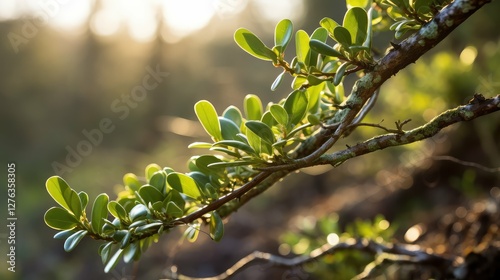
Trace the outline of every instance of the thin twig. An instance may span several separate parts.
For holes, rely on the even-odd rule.
[[[483,171],[488,172],[495,173],[500,172],[500,167],[496,168],[490,168],[480,164],[468,161],[464,161],[451,156],[433,156],[432,159],[437,160],[442,160],[451,161],[459,164],[465,166],[474,167]]]
[[[428,253],[414,245],[408,245],[388,243],[382,243],[367,239],[354,239],[352,238],[335,245],[325,244],[306,255],[301,255],[293,258],[289,258],[256,251],[241,259],[220,275],[206,278],[195,278],[173,272],[169,275],[167,279],[191,280],[211,280],[230,279],[245,268],[258,262],[272,266],[292,268],[314,262],[327,255],[333,255],[339,252],[346,251],[359,251],[385,258],[418,264],[422,264],[435,267],[441,267],[445,264],[448,265],[452,263],[452,260],[436,254],[432,254]],[[374,265],[372,269],[377,268]]]

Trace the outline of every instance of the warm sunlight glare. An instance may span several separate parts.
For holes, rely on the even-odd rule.
[[[215,13],[214,8],[210,1],[202,0],[188,0],[183,1],[167,0],[161,2],[164,20],[170,30],[169,35],[165,39],[171,42],[174,42],[206,26]]]

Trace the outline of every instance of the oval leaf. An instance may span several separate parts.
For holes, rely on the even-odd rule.
[[[352,41],[350,32],[345,28],[341,26],[339,26],[334,29],[334,34],[335,40],[339,43],[345,48],[347,49],[348,47],[352,45]]]
[[[280,73],[274,81],[271,86],[271,90],[274,91],[276,90],[279,85],[280,85],[283,79],[284,75],[287,72],[285,71],[281,73]]]
[[[262,103],[259,97],[255,95],[251,94],[250,94],[245,97],[244,102],[244,108],[245,114],[248,120],[260,120],[262,116],[262,111],[263,111],[262,107]]]
[[[232,105],[231,104],[223,113],[223,117],[233,121],[238,127],[240,127],[242,122],[242,115],[239,109],[236,107]]]
[[[308,107],[308,102],[306,94],[302,91],[296,90],[289,95],[286,100],[284,104],[284,108],[289,116],[289,124],[292,128],[299,123],[304,117],[307,111]]]
[[[136,204],[131,210],[129,214],[131,220],[134,221],[140,219],[146,218],[149,213],[149,211],[147,207],[145,205],[141,204]]]
[[[270,107],[270,111],[275,120],[280,124],[284,126],[287,126],[288,124],[288,114],[285,109],[281,106],[276,104],[274,104]]]
[[[64,244],[64,250],[67,252],[69,252],[73,250],[88,232],[85,230],[81,230],[76,232],[67,238]]]
[[[351,40],[352,44],[357,45],[362,45],[365,41],[367,35],[368,23],[368,17],[366,12],[363,8],[357,7],[353,7],[348,10],[344,17],[343,25],[349,32],[351,36]]]
[[[310,41],[310,47],[315,51],[321,54],[326,56],[339,57],[343,57],[343,55],[341,53],[334,49],[330,46],[318,40],[314,40],[314,39]]]
[[[247,121],[244,125],[263,140],[268,143],[272,145],[275,141],[274,135],[270,127],[268,126],[264,123],[259,121]]]
[[[121,256],[123,255],[124,251],[123,249],[118,249],[115,253],[109,260],[106,265],[104,270],[106,274],[107,273],[110,272],[116,265],[119,261]]]
[[[265,46],[265,44],[254,34],[250,31],[243,28],[241,28],[235,31],[234,38],[235,42],[245,51],[251,55],[257,58],[267,61],[276,60],[276,54],[272,50]]]
[[[58,207],[51,207],[45,214],[44,219],[46,224],[50,227],[54,229],[61,230],[66,230],[75,228],[78,224],[78,220],[70,213],[66,210]]]
[[[310,64],[306,60],[310,49],[309,44],[310,39],[308,34],[303,30],[298,30],[296,34],[296,48],[297,58],[298,62],[301,62],[308,66]]]
[[[197,199],[201,197],[201,193],[194,179],[184,174],[176,172],[172,173],[170,173],[167,177],[167,181],[170,186],[174,189],[181,193],[185,194],[185,195],[195,199]]]
[[[276,25],[275,32],[274,36],[275,46],[281,46],[281,52],[282,54],[285,50],[292,37],[293,33],[293,26],[292,22],[288,19],[283,19]]]
[[[221,129],[217,113],[215,109],[211,103],[205,100],[201,100],[195,104],[195,112],[200,122],[208,134],[213,137],[215,141],[221,140],[222,136],[221,133]]]
[[[91,219],[91,224],[93,232],[97,233],[101,233],[102,232],[102,228],[105,222],[103,220],[107,218],[108,212],[107,206],[108,204],[109,198],[107,194],[103,193],[98,196],[97,196],[95,200],[92,208]]]
[[[222,219],[218,213],[214,211],[211,216],[210,219],[210,237],[215,241],[219,241],[222,239],[224,232],[224,227]]]
[[[164,198],[161,192],[156,187],[149,185],[145,185],[140,188],[139,193],[140,195],[146,203],[147,204],[151,203],[152,204],[159,201],[163,201]]]
[[[345,63],[341,64],[337,70],[336,74],[334,78],[333,83],[335,86],[339,85],[342,80],[343,77],[345,73],[347,66],[351,65],[350,64],[349,62],[343,62]]]
[[[128,217],[126,211],[122,205],[115,201],[110,201],[107,206],[109,212],[116,218],[122,221],[126,221]]]
[[[227,140],[233,140],[238,138],[237,134],[241,133],[239,126],[238,126],[231,120],[224,117],[218,117],[220,123],[222,139]]]
[[[68,185],[65,180],[58,176],[51,176],[46,182],[46,188],[51,197],[60,205],[64,208],[71,211],[71,207],[69,206],[69,202],[68,200],[72,189]]]
[[[123,180],[124,185],[126,186],[133,191],[138,191],[141,185],[136,175],[132,173],[128,173],[124,175]]]

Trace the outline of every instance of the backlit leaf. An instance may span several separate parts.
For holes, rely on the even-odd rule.
[[[167,178],[168,183],[171,187],[179,192],[184,194],[192,198],[197,199],[201,197],[201,193],[194,179],[182,173],[175,172],[168,175]]]
[[[215,241],[219,241],[222,239],[224,232],[224,227],[222,219],[219,214],[215,211],[211,214],[210,221],[210,237]]]
[[[211,103],[205,100],[200,100],[195,105],[195,112],[200,122],[208,134],[213,137],[215,141],[221,140],[222,139],[220,123],[219,122],[217,113],[215,109]]]
[[[291,21],[287,19],[283,19],[285,20],[282,20],[276,25],[274,37],[275,45],[277,46],[281,46],[281,52],[284,52],[293,35],[293,25]]]
[[[101,233],[102,232],[102,228],[104,224],[104,219],[106,219],[108,215],[108,211],[107,207],[109,199],[108,195],[104,193],[98,195],[95,200],[92,208],[91,219],[91,224],[93,232],[97,233]]]
[[[276,54],[270,49],[254,34],[250,31],[243,28],[241,28],[235,31],[234,38],[236,43],[245,51],[251,55],[257,58],[268,61],[276,60]]]
[[[79,221],[70,213],[66,210],[58,207],[51,207],[45,214],[44,219],[46,224],[53,229],[62,230],[72,229],[76,227]]]

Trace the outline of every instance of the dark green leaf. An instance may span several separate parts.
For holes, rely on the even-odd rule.
[[[201,193],[194,179],[184,174],[176,172],[169,174],[167,177],[168,184],[174,189],[181,193],[185,194],[187,196],[192,198],[197,199],[201,197]]]
[[[107,242],[109,243],[102,244],[99,248],[98,252],[101,257],[102,263],[104,264],[108,261],[110,256],[111,250],[113,243],[111,242]]]
[[[248,120],[260,120],[262,116],[262,104],[260,99],[257,95],[250,94],[245,97],[244,102],[244,108],[245,114]]]
[[[239,109],[236,107],[232,105],[231,104],[223,113],[223,117],[231,120],[239,127],[241,126],[242,120],[242,115]]]
[[[121,239],[120,244],[120,249],[123,249],[129,245],[129,242],[131,238],[132,234],[130,231],[127,231],[124,237]]]
[[[343,47],[347,49],[348,47],[352,45],[351,35],[349,31],[345,28],[341,26],[339,26],[334,29],[334,36],[336,41],[340,43]]]
[[[208,165],[212,164],[213,163],[220,162],[222,161],[218,158],[212,155],[203,155],[196,158],[195,163],[201,172],[208,174],[215,172],[213,171],[218,171],[217,169],[208,167]]]
[[[248,144],[237,140],[222,140],[224,141],[220,141],[214,144],[214,146],[227,146],[235,148],[245,152],[250,155],[255,155],[256,153],[256,151],[251,148]]]
[[[173,202],[171,201],[167,203],[166,212],[167,214],[172,216],[173,217],[177,218],[182,217],[184,213],[182,209]]]
[[[64,209],[57,207],[51,207],[45,214],[44,219],[46,224],[50,227],[54,229],[61,230],[66,230],[75,228],[78,224],[78,220],[71,213]]]
[[[141,204],[136,204],[131,210],[129,214],[131,220],[134,221],[140,219],[145,219],[149,213],[149,211],[147,207],[145,205]]]
[[[163,201],[164,197],[162,193],[156,187],[149,185],[144,185],[139,189],[139,193],[142,198],[148,205],[159,201]],[[134,220],[134,217],[133,219],[131,215],[132,220]]]
[[[205,100],[200,100],[195,105],[195,112],[200,122],[208,134],[213,137],[216,142],[222,139],[220,123],[219,122],[217,113],[215,109],[211,103]]]
[[[56,239],[65,239],[72,235],[72,234],[76,232],[74,229],[68,229],[59,232],[55,234],[53,238]]]
[[[154,173],[149,180],[149,184],[157,189],[160,193],[165,192],[166,186],[166,173],[162,170],[161,170]]]
[[[227,140],[232,140],[237,139],[237,134],[241,133],[239,126],[237,125],[231,120],[224,117],[218,117],[220,123],[222,139]]]
[[[222,219],[219,214],[215,211],[211,214],[210,221],[210,237],[215,241],[219,241],[222,239],[224,232],[224,227]]]
[[[327,80],[324,80],[319,78],[314,75],[308,75],[307,78],[308,84],[312,86],[318,85]]]
[[[334,49],[330,46],[320,41],[314,39],[310,41],[310,47],[315,51],[321,54],[326,56],[339,57],[343,57],[343,55],[341,53]]]
[[[236,43],[245,51],[251,55],[257,58],[268,61],[276,60],[276,54],[272,50],[265,46],[265,44],[254,34],[250,31],[243,28],[241,28],[235,31],[234,38]]]
[[[116,265],[119,261],[124,252],[124,250],[122,249],[118,249],[115,253],[109,260],[106,265],[104,270],[106,274],[107,273],[110,272]]]
[[[67,238],[64,244],[64,250],[67,252],[69,252],[73,250],[88,232],[85,230],[79,230]]]
[[[277,46],[281,46],[281,52],[282,54],[285,50],[292,37],[293,33],[293,25],[291,21],[287,19],[283,19],[285,20],[282,20],[276,25],[274,37],[275,45]]]
[[[347,68],[350,64],[349,62],[343,62],[345,63],[341,64],[337,70],[336,74],[334,78],[333,83],[335,86],[339,85],[342,80],[343,77]]]
[[[131,243],[128,247],[125,248],[123,258],[125,263],[129,263],[134,257],[138,251],[139,247],[136,241],[135,243]]]
[[[108,195],[104,193],[103,193],[98,196],[97,196],[95,200],[92,208],[91,219],[91,223],[92,229],[94,233],[100,233],[102,232],[102,228],[104,224],[104,219],[106,219],[108,215],[108,211],[107,207],[109,199]]]
[[[265,124],[265,123],[258,121],[247,121],[244,125],[263,140],[272,145],[275,141],[274,135],[270,127]]]

